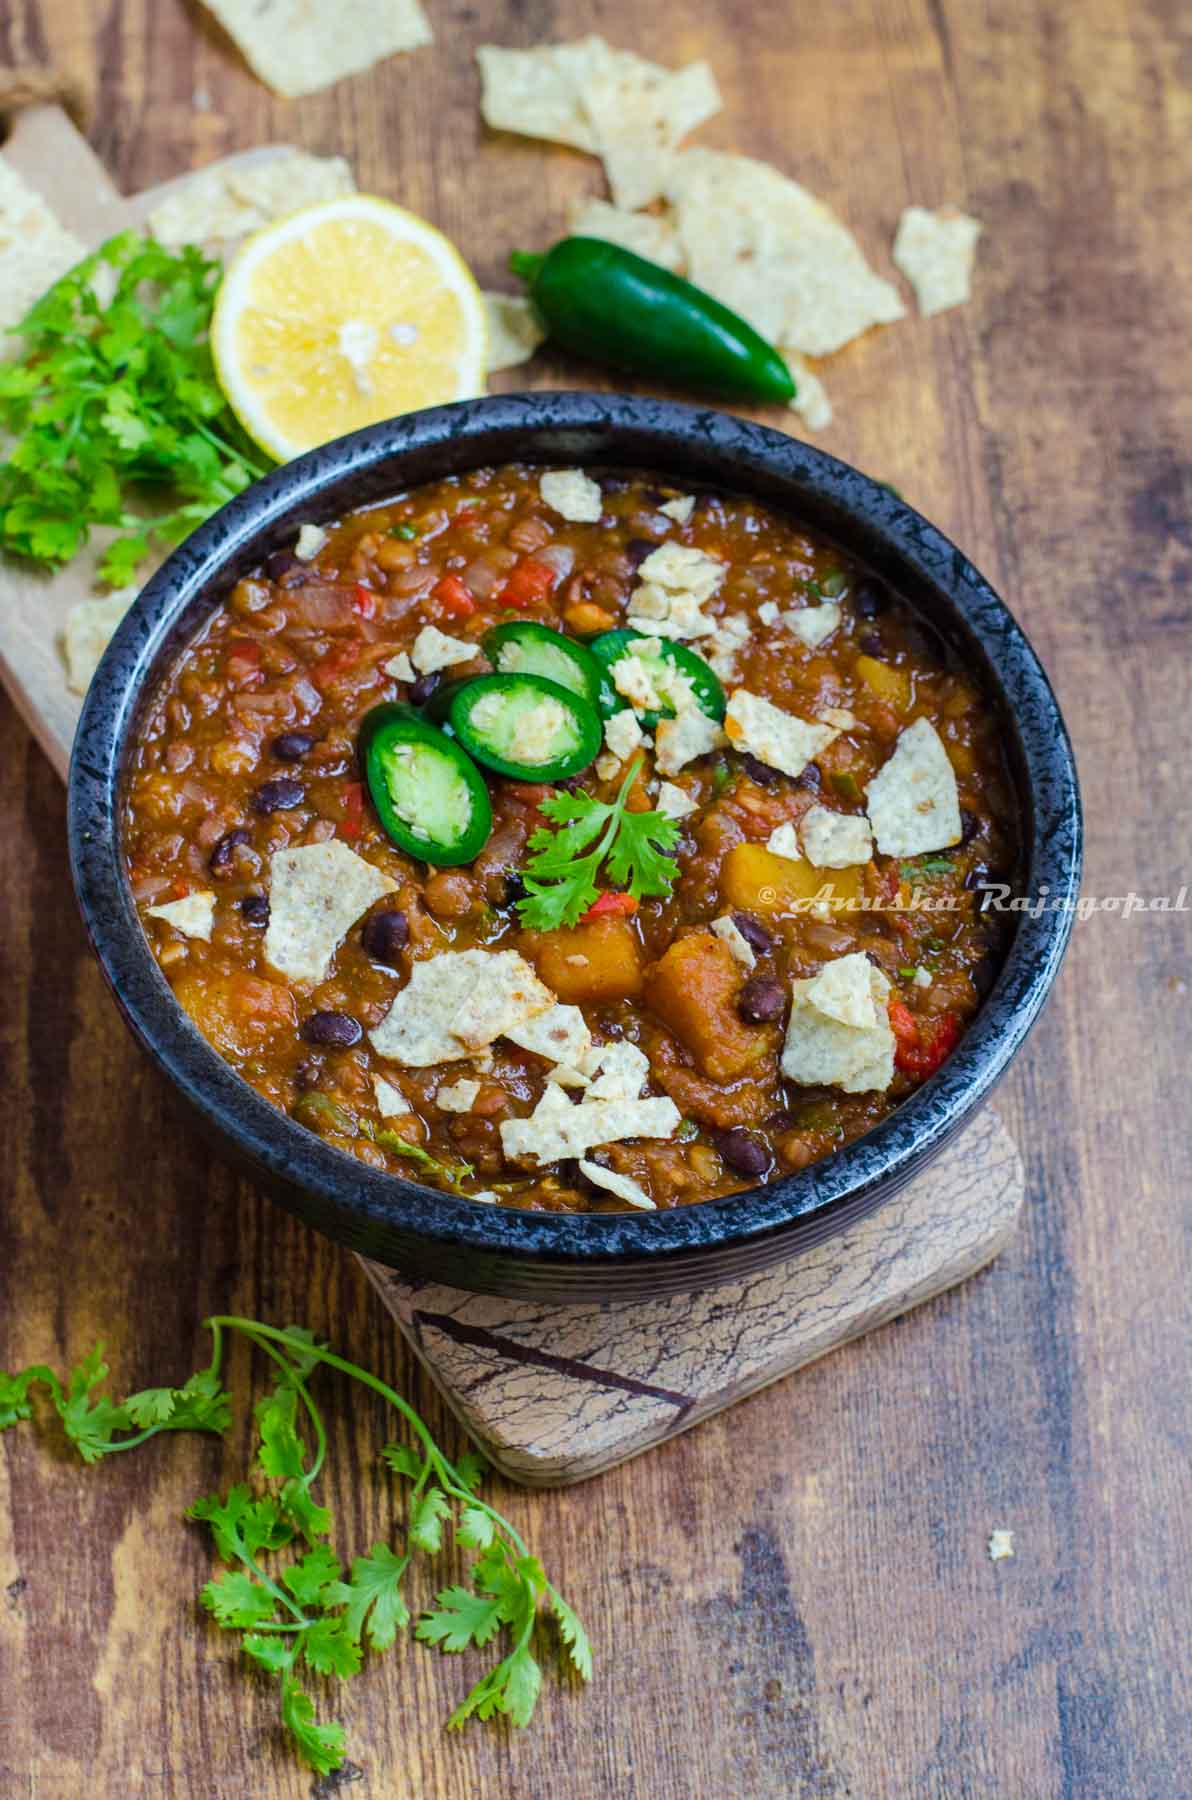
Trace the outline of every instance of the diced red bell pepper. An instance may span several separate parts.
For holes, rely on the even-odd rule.
[[[917,1020],[901,1000],[891,999],[888,1008],[890,1023],[896,1039],[895,1064],[902,1072],[925,1078],[937,1071],[960,1040],[960,1022],[954,1013],[946,1012],[929,1019]]]
[[[466,507],[452,515],[450,522],[452,527],[460,526],[468,527],[477,523],[481,515],[479,509],[472,507]]]
[[[359,837],[363,828],[364,806],[364,785],[360,782],[351,782],[346,785],[342,795],[343,815],[339,828],[339,835],[346,839],[354,839]]]
[[[358,583],[355,587],[354,597],[352,603],[353,611],[366,620],[372,620],[376,615],[378,603],[378,596],[363,584]]]
[[[333,646],[323,658],[311,669],[311,679],[316,687],[324,691],[357,663],[364,647],[359,643],[350,641]]]
[[[520,610],[538,605],[550,594],[557,580],[556,570],[530,557],[524,557],[511,570],[504,587],[497,597],[497,606],[511,610]]]
[[[452,572],[441,577],[431,592],[444,613],[453,618],[465,618],[476,612],[475,598],[462,580]]]
[[[619,892],[604,892],[581,916],[581,924],[603,916],[627,917],[637,911],[638,905],[637,899],[627,893]]]
[[[187,881],[183,879],[177,879],[171,885],[170,892],[178,899],[183,899],[189,896],[191,889],[191,884]]]
[[[264,680],[264,672],[261,667],[261,646],[255,639],[235,639],[226,659],[225,671],[228,679],[238,690],[249,689],[260,685]]]

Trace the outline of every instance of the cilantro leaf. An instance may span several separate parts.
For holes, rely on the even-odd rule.
[[[131,1421],[125,1409],[114,1403],[108,1395],[100,1393],[93,1399],[97,1389],[108,1373],[108,1365],[102,1361],[102,1345],[97,1347],[70,1371],[65,1397],[55,1402],[66,1434],[75,1445],[85,1462],[92,1463],[98,1460],[112,1444],[115,1432],[128,1428]]]
[[[400,1591],[400,1584],[410,1560],[409,1556],[399,1556],[387,1545],[375,1542],[367,1556],[357,1557],[352,1564],[350,1581],[331,1583],[323,1596],[324,1606],[344,1605],[343,1622],[348,1634],[358,1643],[364,1631],[366,1618],[369,1643],[376,1649],[388,1648],[394,1643],[398,1630],[409,1624],[409,1611]]]
[[[421,1616],[415,1628],[415,1636],[422,1641],[438,1644],[445,1652],[459,1652],[472,1645],[483,1648],[505,1621],[499,1600],[490,1595],[474,1592],[460,1586],[450,1586],[435,1596],[435,1610],[429,1610]]]
[[[221,1626],[231,1629],[249,1629],[274,1616],[276,1600],[266,1587],[242,1570],[228,1570],[205,1585],[201,1594],[202,1602]]]
[[[523,1644],[478,1683],[448,1720],[449,1728],[459,1729],[472,1715],[486,1721],[499,1711],[508,1715],[515,1726],[523,1727],[529,1724],[541,1687],[541,1671],[528,1646]]]
[[[640,767],[640,758],[632,760],[614,802],[601,802],[579,788],[573,793],[552,793],[539,809],[559,826],[554,832],[541,827],[528,840],[529,857],[521,873],[527,895],[516,904],[524,927],[537,931],[574,925],[599,896],[600,865],[605,864],[608,881],[627,888],[633,898],[668,895],[678,875],[677,863],[667,854],[679,841],[678,823],[658,811],[630,812],[626,803]]]
[[[409,1525],[410,1540],[418,1548],[429,1554],[436,1554],[442,1549],[442,1520],[451,1513],[451,1501],[440,1487],[429,1487],[412,1504]]]
[[[195,1521],[208,1524],[214,1536],[217,1552],[224,1561],[231,1563],[243,1555],[254,1558],[259,1551],[281,1548],[293,1539],[293,1528],[281,1515],[279,1504],[272,1495],[254,1499],[246,1484],[236,1484],[229,1491],[226,1501],[210,1496],[195,1500],[185,1515]]]
[[[484,1458],[476,1451],[470,1449],[464,1451],[456,1461],[454,1467],[461,1484],[470,1492],[475,1492],[487,1472],[488,1466]]]
[[[19,1421],[32,1418],[32,1405],[28,1398],[28,1391],[33,1382],[39,1380],[56,1389],[58,1385],[57,1379],[48,1368],[41,1365],[34,1365],[14,1374],[0,1370],[0,1430],[7,1429]]]
[[[398,1444],[390,1444],[383,1447],[381,1454],[382,1459],[394,1472],[416,1480],[421,1476],[424,1466],[423,1462],[413,1450],[407,1446]]]
[[[57,567],[81,550],[95,526],[115,526],[122,534],[106,550],[100,566],[104,579],[124,586],[151,551],[176,540],[264,471],[219,388],[209,346],[209,328],[220,266],[189,245],[175,252],[133,233],[122,233],[70,270],[34,305],[16,328],[23,354],[0,378],[0,432],[8,442],[0,472],[0,545],[10,553]]]
[[[551,1609],[558,1623],[560,1635],[567,1649],[569,1659],[577,1672],[584,1681],[590,1681],[593,1673],[593,1658],[590,1642],[578,1616],[553,1586],[548,1586],[548,1593]]]
[[[305,1472],[305,1447],[296,1430],[297,1392],[292,1386],[282,1385],[259,1402],[253,1412],[260,1436],[257,1461],[266,1474],[279,1479],[301,1478]]]
[[[315,1723],[313,1705],[308,1695],[299,1688],[288,1673],[283,1679],[282,1694],[282,1719],[293,1736],[300,1753],[317,1774],[326,1775],[339,1766],[345,1755],[346,1735],[342,1724],[333,1721],[320,1725]]]
[[[348,1631],[343,1619],[332,1616],[324,1616],[314,1622],[302,1636],[303,1652],[307,1663],[319,1673],[347,1678],[359,1672],[362,1658],[359,1644]]]
[[[304,1479],[291,1479],[285,1483],[278,1498],[281,1509],[307,1541],[312,1544],[329,1533],[332,1521],[329,1509],[316,1502],[310,1494],[308,1482]]]
[[[478,1507],[464,1506],[461,1511],[456,1532],[456,1536],[461,1545],[475,1549],[485,1549],[492,1543],[495,1532],[495,1525],[489,1515]]]
[[[293,1664],[295,1653],[293,1644],[276,1633],[247,1634],[242,1640],[242,1647],[246,1655],[269,1674],[280,1675],[289,1670]]]
[[[291,1565],[282,1572],[282,1582],[300,1606],[310,1608],[323,1604],[323,1593],[330,1583],[337,1583],[342,1572],[340,1563],[329,1546],[321,1543],[308,1550],[300,1561]]]

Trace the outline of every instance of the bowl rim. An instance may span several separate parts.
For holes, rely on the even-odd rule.
[[[347,1239],[375,1230],[445,1249],[541,1265],[660,1264],[700,1251],[750,1245],[771,1235],[875,1205],[936,1151],[1000,1078],[1036,1020],[1059,968],[1070,935],[1081,867],[1081,811],[1072,747],[1050,684],[1026,637],[994,590],[956,546],[889,488],[813,445],[724,413],[630,395],[553,391],[498,396],[426,410],[366,428],[283,465],[232,500],[176,549],[146,584],[106,651],[82,705],[68,780],[68,833],[73,881],[88,935],[125,1017],[149,1054],[190,1102],[253,1163],[335,1207]],[[865,561],[887,558],[936,594],[967,631],[1015,724],[1032,817],[1023,821],[1025,889],[1052,902],[1034,916],[1023,913],[996,985],[944,1068],[866,1135],[805,1170],[743,1193],[650,1213],[555,1214],[484,1205],[368,1168],[299,1126],[240,1077],[189,1021],[152,956],[120,862],[118,805],[125,746],[158,665],[193,635],[194,623],[179,625],[200,599],[229,584],[227,571],[273,530],[329,515],[334,491],[389,461],[450,444],[465,468],[489,464],[482,447],[495,436],[524,438],[524,449],[500,459],[557,465],[568,457],[567,433],[575,434],[570,453],[598,466],[617,466],[617,438],[652,439],[661,472],[691,473],[692,456],[732,461],[740,493],[776,485],[802,487],[866,540]],[[594,434],[605,446],[598,454],[581,445]],[[623,466],[649,467],[638,449]],[[390,492],[405,486],[396,466]]]

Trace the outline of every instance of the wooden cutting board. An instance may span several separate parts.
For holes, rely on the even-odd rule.
[[[389,1311],[461,1422],[503,1474],[531,1486],[559,1486],[585,1479],[683,1431],[768,1384],[942,1292],[986,1265],[1008,1241],[1023,1203],[1024,1177],[1016,1146],[993,1111],[987,1108],[924,1174],[862,1224],[815,1250],[737,1285],[657,1301],[557,1307],[480,1296],[435,1284],[406,1281],[394,1270],[358,1258]],[[0,677],[56,770],[65,777],[80,701],[67,690],[59,640],[69,608],[90,592],[91,567],[81,558],[50,580],[0,562]],[[140,226],[178,181],[123,198],[64,111],[41,106],[21,114],[3,154],[89,249],[123,228]],[[285,146],[267,146],[210,166],[227,169],[277,156]]]

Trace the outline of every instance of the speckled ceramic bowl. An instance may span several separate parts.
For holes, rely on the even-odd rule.
[[[424,412],[354,434],[283,467],[229,504],[177,550],[149,583],[110,645],[86,699],[75,744],[68,790],[72,871],[85,923],[120,1008],[140,1042],[222,1141],[293,1212],[341,1242],[408,1273],[482,1291],[554,1301],[641,1297],[717,1284],[797,1253],[870,1213],[934,1157],[999,1079],[1027,1036],[1055,979],[1069,933],[1082,856],[1079,793],[1069,740],[1048,681],[1018,625],[965,555],[888,489],[804,442],[710,410],[591,392],[497,397]],[[477,1205],[368,1168],[304,1130],[260,1097],[211,1048],[177,1005],[143,935],[122,868],[116,826],[122,773],[146,703],[164,669],[242,574],[293,539],[299,522],[332,518],[449,474],[514,460],[642,468],[756,497],[840,545],[916,606],[978,675],[1004,717],[1006,746],[1021,805],[1024,858],[1022,892],[1045,892],[1058,907],[1022,917],[999,979],[975,1022],[943,1069],[863,1139],[807,1170],[742,1195],[651,1214],[562,1216]]]

